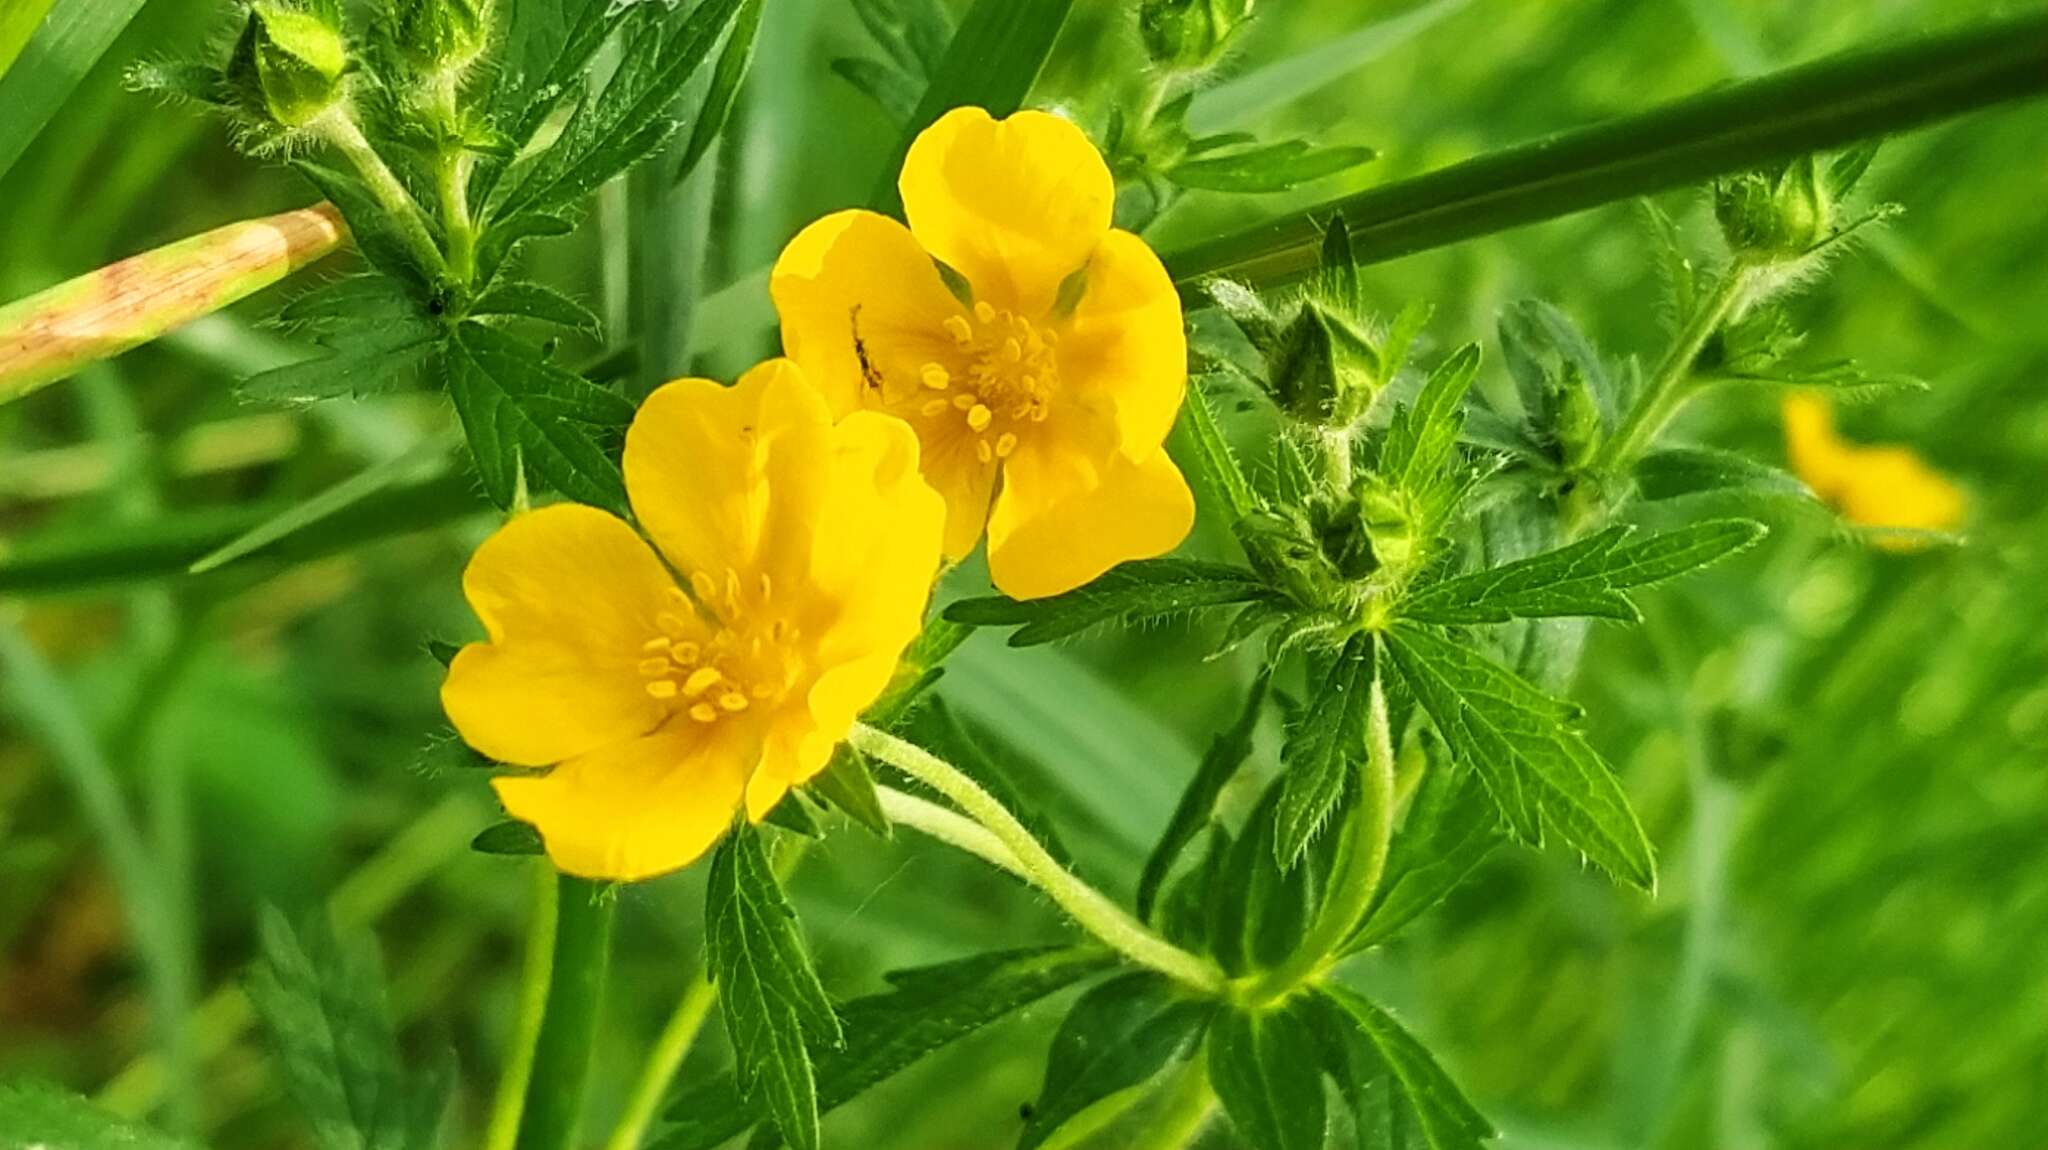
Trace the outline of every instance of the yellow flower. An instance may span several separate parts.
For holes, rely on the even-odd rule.
[[[1782,401],[1788,454],[1794,472],[1821,498],[1851,522],[1870,527],[1944,532],[1960,526],[1966,509],[1965,495],[1953,482],[1927,465],[1911,449],[1896,445],[1862,446],[1839,438],[1827,399],[1818,395],[1795,392]],[[1911,550],[1918,544],[1910,538],[1879,536],[1875,542],[1892,550]]]
[[[859,713],[884,689],[904,648],[916,636],[939,556],[944,507],[917,473],[918,442],[903,424],[880,415],[855,415],[838,423],[793,363],[778,359],[754,368],[731,389],[697,378],[670,383],[648,398],[626,436],[624,474],[633,509],[660,554],[623,521],[595,508],[563,503],[517,516],[481,545],[464,574],[464,591],[489,636],[457,654],[441,694],[445,711],[468,744],[498,761],[553,771],[493,781],[507,812],[538,827],[558,868],[583,877],[634,880],[681,868],[702,854],[727,829],[741,805],[758,822],[791,787],[819,773]]]
[[[925,476],[947,501],[945,551],[956,558],[971,550],[986,524],[992,581],[1013,598],[1034,598],[1073,589],[1122,561],[1165,553],[1184,539],[1193,522],[1193,501],[1186,482],[1161,447],[1185,395],[1186,349],[1179,299],[1162,265],[1140,238],[1110,226],[1115,187],[1106,164],[1078,127],[1050,114],[1024,111],[998,122],[976,107],[952,110],[917,138],[907,155],[899,183],[909,227],[872,212],[846,211],[820,219],[790,241],[770,281],[786,348],[840,416],[866,408],[891,413],[917,430]],[[939,264],[966,286],[956,296]]]

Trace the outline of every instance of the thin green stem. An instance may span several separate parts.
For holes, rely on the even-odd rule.
[[[1879,50],[1854,51],[1717,88],[1635,115],[1544,138],[1326,203],[1165,257],[1177,283],[1219,273],[1261,285],[1296,279],[1316,267],[1323,228],[1335,213],[1346,218],[1355,259],[1362,264],[1381,261],[1844,145],[2048,92],[2048,12],[2037,11]]]
[[[519,1150],[568,1150],[574,1146],[590,1072],[590,1057],[600,1020],[616,899],[609,885],[561,874],[556,880],[557,918],[545,1008],[536,1044],[516,1145]]]
[[[1325,971],[1368,913],[1378,892],[1390,846],[1396,802],[1396,768],[1386,700],[1380,679],[1375,675],[1370,688],[1367,718],[1367,753],[1359,778],[1360,794],[1347,819],[1327,895],[1312,927],[1286,961],[1256,979],[1246,998],[1257,1004],[1281,998]]]
[[[1755,269],[1738,258],[1722,273],[1712,293],[1695,309],[1612,436],[1603,444],[1593,464],[1596,472],[1619,473],[1629,470],[1676,413],[1691,391],[1685,386],[1707,341],[1732,317],[1744,299]]]
[[[649,1053],[641,1074],[624,1112],[606,1144],[606,1150],[636,1150],[657,1113],[670,1085],[685,1056],[703,1027],[717,999],[715,984],[700,972],[694,977]]]
[[[491,1115],[483,1145],[486,1150],[514,1150],[547,1003],[559,910],[556,877],[552,865],[542,858],[533,863],[534,889],[520,983],[517,1026],[493,1101]]]
[[[864,724],[856,724],[848,739],[856,749],[892,765],[936,790],[997,838],[1016,856],[1025,877],[1050,897],[1083,928],[1136,963],[1161,972],[1198,989],[1212,993],[1222,986],[1222,974],[1213,964],[1171,944],[1145,927],[1098,891],[1066,871],[1011,812],[964,773],[924,749]]]
[[[413,197],[366,138],[345,104],[338,104],[334,109],[322,115],[310,126],[317,135],[343,155],[363,179],[369,191],[393,222],[424,270],[435,276],[447,274],[448,268],[423,212]]]
[[[465,148],[459,148],[443,156],[438,171],[438,193],[448,247],[447,258],[451,274],[464,286],[473,283],[476,273],[476,231],[470,212],[467,191],[476,156]]]
[[[1129,1150],[1178,1150],[1192,1143],[1209,1122],[1216,1108],[1217,1100],[1208,1078],[1206,1060],[1198,1053],[1177,1067],[1173,1077],[1160,1088],[1161,1104],[1150,1128],[1129,1145]]]
[[[891,822],[911,827],[963,852],[975,855],[1005,871],[1029,879],[1023,862],[993,833],[978,823],[941,806],[886,786],[877,786],[876,790],[881,809]]]

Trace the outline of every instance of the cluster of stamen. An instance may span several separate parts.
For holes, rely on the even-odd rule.
[[[1018,444],[1018,430],[1027,423],[1043,422],[1049,415],[1048,401],[1057,384],[1056,333],[1010,311],[980,300],[973,305],[972,317],[959,313],[945,319],[945,328],[960,350],[965,369],[958,377],[937,361],[923,364],[919,381],[933,395],[918,402],[920,414],[930,418],[958,411],[976,442],[976,455],[984,463],[1009,456]]]
[[[799,635],[790,620],[768,610],[774,587],[766,573],[759,576],[758,596],[749,595],[738,573],[729,569],[723,582],[700,570],[689,577],[694,598],[674,586],[667,589],[668,602],[655,620],[661,632],[644,642],[637,668],[651,697],[675,701],[694,721],[707,724],[782,696],[790,685],[791,667],[783,652]]]

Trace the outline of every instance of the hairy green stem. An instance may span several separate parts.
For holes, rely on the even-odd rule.
[[[1704,92],[1645,112],[1489,153],[1443,169],[1322,204],[1164,257],[1177,283],[1219,273],[1258,284],[1284,283],[1316,267],[1323,228],[1335,213],[1345,217],[1356,262],[1377,262],[1804,155],[2048,92],[2048,11],[2036,11],[1894,46],[1845,53]]]
[[[309,125],[319,137],[343,155],[363,179],[370,193],[390,218],[425,271],[434,276],[447,274],[448,268],[420,206],[368,140],[345,105],[338,105]]]
[[[1754,269],[1738,258],[1723,272],[1712,293],[1695,309],[1614,433],[1601,447],[1593,465],[1596,472],[1621,473],[1633,467],[1689,396],[1691,390],[1685,386],[1706,343],[1735,313],[1747,293]]]
[[[937,791],[995,836],[1017,857],[1024,874],[1082,927],[1137,964],[1159,971],[1199,990],[1214,992],[1223,985],[1222,974],[1213,964],[1171,944],[1141,924],[1104,895],[1064,869],[1012,813],[964,773],[924,749],[864,724],[855,724],[848,741],[860,751],[888,763]]]
[[[518,1150],[570,1150],[574,1145],[590,1071],[590,1058],[598,1028],[609,957],[616,896],[607,884],[560,874],[556,880],[557,914],[545,1007],[533,1053],[530,1077],[516,1144]]]
[[[465,148],[459,148],[452,153],[442,157],[438,172],[438,192],[448,246],[447,259],[451,274],[462,284],[472,284],[476,274],[476,231],[469,208],[467,190],[476,157]]]
[[[558,918],[558,893],[554,867],[543,858],[532,862],[534,885],[519,992],[516,1028],[494,1098],[483,1147],[487,1150],[514,1150],[546,1007]]]
[[[1396,802],[1396,770],[1387,705],[1381,680],[1375,675],[1369,693],[1365,761],[1359,777],[1360,794],[1347,819],[1328,891],[1314,924],[1287,960],[1254,980],[1247,997],[1254,1004],[1282,998],[1325,971],[1368,913],[1378,892],[1390,846]]]
[[[1019,877],[1029,878],[1022,861],[993,833],[978,823],[941,806],[890,787],[877,785],[876,790],[881,809],[891,822],[909,826],[954,848],[976,856]]]
[[[1129,1145],[1129,1150],[1178,1150],[1191,1144],[1208,1124],[1216,1108],[1217,1100],[1208,1078],[1206,1060],[1199,1051],[1176,1068],[1173,1077],[1160,1087],[1161,1103],[1150,1128]]]

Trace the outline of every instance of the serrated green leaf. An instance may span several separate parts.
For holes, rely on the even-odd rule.
[[[971,626],[1022,626],[1008,638],[1012,647],[1031,646],[1075,635],[1092,627],[1114,622],[1133,623],[1219,606],[1272,597],[1272,593],[1255,574],[1242,568],[1204,561],[1166,558],[1126,562],[1117,566],[1083,587],[1048,598],[1020,601],[998,596],[958,601],[944,611],[945,620]]]
[[[626,506],[620,468],[597,439],[600,430],[623,428],[632,418],[633,406],[621,396],[546,362],[537,348],[481,324],[465,322],[447,346],[448,389],[466,433],[487,493],[501,507],[512,506],[521,466],[571,499],[623,514]]]
[[[1477,1150],[1497,1133],[1435,1060],[1434,1056],[1389,1014],[1356,993],[1336,984],[1325,984],[1303,998],[1300,1010],[1312,1040],[1323,1050],[1327,1068],[1344,1083],[1358,1084],[1387,1071],[1416,1117],[1432,1150]]]
[[[1418,525],[1427,533],[1435,530],[1454,502],[1464,483],[1450,468],[1463,430],[1465,399],[1480,366],[1480,350],[1477,344],[1467,344],[1440,363],[1429,375],[1413,403],[1400,407],[1393,416],[1375,469],[1383,480],[1409,496],[1422,520]]]
[[[695,119],[686,147],[671,176],[672,183],[680,183],[687,178],[721,133],[736,103],[750,65],[765,6],[764,0],[746,0],[733,21],[707,90]]]
[[[522,246],[531,240],[568,235],[574,228],[573,222],[563,216],[537,212],[526,212],[492,223],[484,229],[478,243],[477,262],[479,283],[490,284]]]
[[[1637,463],[1634,474],[1638,498],[1653,502],[1704,496],[1724,496],[1773,501],[1812,501],[1816,496],[1802,480],[1788,472],[1755,460],[1744,454],[1709,447],[1684,445],[1659,448],[1648,453]]]
[[[1705,520],[1634,541],[1634,528],[1619,524],[1571,545],[1497,567],[1427,585],[1405,597],[1396,610],[1402,617],[1440,624],[1500,623],[1516,618],[1591,616],[1634,622],[1641,616],[1624,589],[1655,584],[1703,567],[1755,544],[1767,533],[1764,525],[1747,519]]]
[[[1153,972],[1131,972],[1096,985],[1075,1002],[1053,1038],[1043,1084],[1018,1143],[1018,1150],[1033,1150],[1075,1116],[1102,1099],[1145,1082],[1197,1041],[1213,1007],[1182,996],[1170,980]]]
[[[517,856],[532,856],[544,853],[544,845],[539,831],[531,824],[515,820],[505,820],[487,827],[474,836],[470,844],[471,850],[482,854]]]
[[[445,329],[418,320],[379,321],[375,327],[358,326],[348,332],[333,336],[322,355],[257,373],[236,384],[237,395],[248,404],[270,406],[301,406],[322,400],[387,394],[405,390],[427,366],[445,337]]]
[[[1576,717],[1577,709],[1548,696],[1499,665],[1416,624],[1401,621],[1382,634],[1385,646],[1420,705],[1427,711],[1457,760],[1480,775],[1513,834],[1529,845],[1541,845],[1547,827],[1615,878],[1647,890],[1654,886],[1655,872],[1649,844],[1612,770],[1577,731],[1565,725]]]
[[[1316,1064],[1313,1038],[1293,1009],[1283,1008],[1254,1014],[1230,1010],[1212,1024],[1208,1046],[1208,1069],[1211,1083],[1232,1125],[1254,1150],[1322,1150],[1328,1128],[1322,1077]]]
[[[1750,383],[1821,390],[1838,402],[1861,403],[1899,394],[1926,391],[1931,387],[1926,380],[1908,373],[1869,371],[1853,360],[1841,360],[1814,365],[1770,364],[1718,373],[1713,377],[1729,382]]]
[[[507,316],[527,318],[597,337],[602,333],[602,321],[588,306],[555,289],[530,280],[496,283],[471,304],[470,313],[474,317]]]
[[[86,1099],[51,1085],[30,1081],[0,1083],[0,1140],[0,1146],[38,1150],[196,1150],[192,1143],[103,1112]]]
[[[279,1055],[287,1087],[321,1150],[414,1150],[435,1145],[450,1083],[447,1072],[409,1073],[400,1061],[393,1028],[384,1004],[383,978],[369,939],[338,937],[323,920],[315,918],[304,932],[295,932],[276,908],[265,908],[259,922],[263,958],[247,979],[248,994]]]
[[[1497,813],[1475,771],[1444,761],[1429,764],[1408,812],[1391,845],[1380,890],[1372,906],[1345,947],[1347,954],[1381,944],[1450,894],[1499,842]]]
[[[1210,400],[1197,380],[1191,380],[1182,409],[1181,424],[1199,465],[1194,469],[1197,482],[1207,487],[1233,523],[1251,513],[1258,505],[1258,500],[1235,455],[1221,432]]]
[[[1282,754],[1284,772],[1280,798],[1276,808],[1275,861],[1284,869],[1292,868],[1338,807],[1352,773],[1352,766],[1364,753],[1365,707],[1373,671],[1370,639],[1355,636],[1330,662],[1315,694],[1288,735]]]
[[[292,167],[340,210],[348,226],[350,240],[367,261],[380,273],[413,285],[423,296],[431,286],[431,278],[421,266],[414,250],[392,222],[390,216],[354,175],[308,160],[293,161]]]
[[[1679,318],[1694,315],[1699,288],[1699,272],[1694,262],[1685,249],[1679,227],[1662,208],[1649,198],[1636,200],[1639,215],[1648,231],[1657,254],[1657,267],[1670,323],[1679,322]]]
[[[706,944],[711,978],[715,982],[742,1093],[768,1115],[784,1139],[799,1150],[816,1150],[819,1143],[817,1089],[806,1039],[834,1047],[843,1043],[840,1023],[814,971],[793,910],[782,893],[757,831],[741,822],[714,855],[707,887]]]
[[[815,1062],[819,1109],[829,1112],[938,1049],[1026,1005],[1113,965],[1109,956],[1095,948],[1061,947],[995,952],[934,966],[891,973],[889,991],[843,1003],[839,1012],[847,1041],[842,1049],[818,1051]],[[650,1150],[711,1150],[758,1122],[758,1112],[744,1103],[730,1074],[684,1090],[668,1109],[671,1125],[652,1145]]]
[[[283,306],[274,322],[285,327],[302,326],[321,332],[362,322],[381,323],[402,320],[424,321],[430,318],[401,281],[375,272],[347,276],[332,280],[300,293]]]
[[[1213,738],[1192,779],[1182,794],[1164,832],[1147,859],[1137,887],[1135,905],[1139,918],[1150,921],[1158,891],[1184,847],[1212,820],[1217,798],[1251,753],[1253,739],[1270,683],[1270,675],[1262,673],[1254,680],[1238,719]]]
[[[1566,413],[1566,392],[1573,388],[1586,388],[1604,410],[1611,413],[1616,396],[1605,366],[1596,349],[1566,314],[1546,301],[1530,299],[1513,302],[1502,310],[1496,327],[1503,360],[1515,385],[1525,416],[1525,429],[1536,443],[1554,439]]]
[[[1232,976],[1270,967],[1286,960],[1299,944],[1313,916],[1318,889],[1329,868],[1339,836],[1324,835],[1314,839],[1301,863],[1285,871],[1276,865],[1277,810],[1285,778],[1272,781],[1251,814],[1210,892],[1210,917],[1206,934],[1212,955]]]
[[[1184,188],[1237,193],[1267,193],[1284,191],[1358,167],[1376,158],[1375,149],[1357,146],[1317,147],[1303,140],[1290,140],[1217,154],[1215,150],[1206,150],[1193,159],[1184,159],[1166,170],[1165,176]]]

